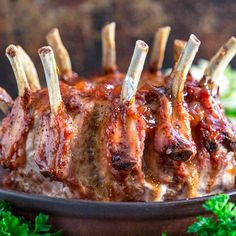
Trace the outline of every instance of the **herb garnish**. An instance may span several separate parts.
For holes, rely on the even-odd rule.
[[[26,220],[22,217],[19,217],[12,214],[10,205],[4,201],[0,201],[0,235],[3,236],[57,236],[62,235],[62,232],[60,231],[54,233],[50,233],[51,225],[47,225],[48,217],[48,216],[41,213],[37,216],[36,217],[34,223],[30,223],[32,222]]]

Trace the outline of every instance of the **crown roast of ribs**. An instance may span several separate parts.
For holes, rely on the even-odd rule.
[[[219,102],[218,81],[226,67],[236,53],[236,40],[233,36],[219,50],[209,63],[200,82],[195,80],[189,71],[201,42],[192,34],[187,42],[180,40],[174,40],[174,63],[172,71],[169,75],[163,75],[161,71],[170,27],[159,28],[156,33],[151,54],[149,71],[143,71],[144,63],[149,49],[147,43],[137,40],[127,74],[119,72],[116,62],[115,23],[113,22],[104,26],[102,30],[102,76],[84,79],[73,72],[69,55],[60,37],[58,29],[51,30],[46,37],[49,46],[43,47],[38,50],[45,74],[47,88],[41,88],[34,64],[24,50],[19,46],[10,45],[6,50],[6,54],[12,66],[18,86],[18,96],[14,101],[4,89],[0,88],[0,108],[6,115],[1,124],[0,131],[0,164],[9,170],[2,180],[2,187],[21,191],[59,197],[89,199],[105,201],[156,201],[196,197],[228,190],[235,188],[235,178],[236,130],[226,117]]]

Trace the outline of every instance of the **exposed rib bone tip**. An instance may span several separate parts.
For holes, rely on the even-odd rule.
[[[159,30],[163,37],[164,34],[165,38],[167,36],[168,37],[171,30],[171,27],[169,26],[163,26],[165,27],[160,27]]]
[[[134,98],[138,85],[143,68],[148,51],[149,47],[148,46],[144,41],[140,40],[139,39],[136,43],[134,51],[129,68],[123,83],[122,87],[121,96],[121,100],[124,101],[130,101]]]
[[[178,39],[174,40],[174,47],[173,45],[174,51],[174,64],[176,64],[179,58],[185,47],[187,43],[188,42],[181,40]]]
[[[201,42],[200,41],[193,33],[192,35],[191,33],[190,37],[189,41],[190,40],[197,45],[200,45]]]
[[[48,32],[46,36],[46,40],[49,42],[61,42],[60,33],[59,35],[59,30],[58,28],[54,28],[52,29]]]
[[[54,52],[57,64],[59,69],[62,74],[63,79],[69,81],[72,76],[72,67],[70,57],[67,50],[64,45],[61,39],[59,31],[57,28],[53,28],[46,36],[46,39],[48,43],[52,48]]]
[[[204,74],[206,81],[210,79],[216,83],[218,80],[222,75],[225,69],[228,65],[236,53],[236,39],[235,37],[231,37],[218,51],[214,56],[213,56],[204,72]]]
[[[16,46],[14,45],[9,45],[6,49],[6,55],[10,62],[15,76],[17,82],[18,92],[19,96],[24,96],[26,90],[30,90],[30,89],[26,76],[24,69],[23,70],[22,60],[19,54],[19,52]]]
[[[234,42],[235,43],[236,43],[236,39],[233,35],[230,39],[230,41]]]
[[[144,50],[147,54],[149,49],[149,48],[147,44],[143,41],[142,40],[138,40],[137,42],[136,40],[136,45],[142,50]]]
[[[165,26],[160,28],[161,30],[170,31],[171,29],[171,27],[169,26]]]
[[[56,64],[53,51],[51,47],[47,46],[40,48],[38,51],[41,61],[43,65],[45,75],[48,89],[50,104],[51,109],[52,113],[54,113],[58,111],[58,109],[62,103],[62,100],[60,90],[58,77],[56,69]]]
[[[37,71],[33,62],[30,57],[23,48],[19,45],[17,45],[17,48],[20,55],[22,64],[30,87],[32,91],[36,91],[40,89],[41,88]]]
[[[173,78],[172,92],[174,97],[177,97],[178,94],[180,98],[182,95],[184,84],[188,73],[198,50],[201,42],[200,41],[195,35],[191,34],[187,43],[176,65],[175,66],[173,71],[171,75]]]
[[[52,48],[49,46],[43,46],[45,47],[41,47],[38,51],[38,54],[43,55],[47,54],[51,52],[52,52]]]
[[[105,73],[107,73],[111,72],[116,69],[116,54],[115,35],[115,30],[116,26],[115,22],[113,22],[106,24],[102,29],[102,66]]]
[[[187,42],[183,40],[177,39],[175,40],[174,41],[174,45],[178,47],[185,47]]]
[[[15,57],[17,53],[17,47],[14,45],[9,45],[6,49],[6,56],[13,57]]]
[[[166,26],[164,27],[160,27],[155,34],[155,35],[152,52],[151,54],[150,65],[150,70],[154,72],[157,71],[161,70],[163,64],[165,51],[167,43],[167,42],[171,28],[170,26]]]
[[[58,28],[55,28],[51,29],[48,33],[48,35],[55,34],[59,33],[59,32]]]
[[[106,23],[103,27],[103,30],[107,30],[109,28],[115,29],[113,28],[117,25],[116,24],[113,20],[113,22]]]

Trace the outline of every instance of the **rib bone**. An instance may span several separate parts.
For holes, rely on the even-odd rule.
[[[138,40],[136,43],[133,55],[128,70],[122,86],[121,96],[121,100],[124,101],[131,101],[134,97],[137,89],[141,74],[149,47],[148,46],[144,41]]]
[[[9,111],[13,104],[13,101],[11,97],[4,89],[0,87],[0,110],[6,115]]]
[[[115,35],[115,29],[116,25],[115,22],[112,22],[112,23],[105,25],[102,29],[102,66],[105,73],[108,73],[115,70],[117,66],[116,65],[116,54]]]
[[[158,151],[162,153],[171,159],[177,161],[181,160],[186,161],[196,154],[196,145],[192,137],[191,130],[190,122],[191,118],[187,109],[186,108],[186,104],[183,98],[183,88],[186,77],[201,42],[193,35],[191,34],[188,42],[176,64],[170,76],[172,83],[172,89],[173,99],[171,100],[165,95],[161,91],[159,92],[160,100],[158,108],[158,124],[155,131],[155,140],[154,146],[156,151]]]
[[[8,114],[9,110],[10,110],[10,106],[8,106],[4,101],[3,103],[0,99],[0,109],[4,114],[4,115]]]
[[[231,37],[219,50],[213,57],[210,61],[207,67],[204,72],[204,74],[207,80],[210,79],[215,82],[216,82],[218,78],[222,75],[225,69],[236,53],[236,39],[235,37]]]
[[[9,45],[6,49],[6,55],[10,62],[14,72],[16,78],[18,89],[19,96],[23,96],[24,95],[26,90],[30,90],[30,89],[26,76],[22,63],[21,57],[19,52],[16,46],[14,45]]]
[[[68,52],[63,44],[63,43],[60,36],[59,31],[57,28],[54,28],[48,33],[46,37],[48,44],[52,47],[55,54],[57,64],[62,74],[64,80],[65,79],[67,82],[72,76],[72,70],[71,61]]]
[[[57,73],[56,69],[56,65],[53,51],[51,47],[47,46],[48,47],[43,47],[38,50],[39,55],[42,62],[45,74],[47,84],[49,95],[51,110],[54,114],[55,113],[59,110],[58,109],[62,103],[62,100],[59,86],[59,82]]]
[[[40,89],[41,87],[39,82],[39,78],[35,67],[34,64],[27,53],[25,51],[20,45],[17,45],[17,48],[19,52],[22,59],[22,63],[26,76],[28,80],[29,85],[32,91],[36,91]]]
[[[191,66],[200,44],[200,42],[195,35],[191,34],[189,39],[184,50],[181,55],[172,73],[171,77],[173,78],[172,91],[174,98],[178,97],[182,97],[182,94],[185,80]]]
[[[155,33],[155,37],[154,41],[153,48],[151,56],[150,65],[150,69],[155,72],[161,70],[164,58],[165,51],[167,42],[171,28],[168,25],[167,27],[163,27],[159,28],[157,32]]]
[[[181,53],[182,53],[184,48],[185,48],[187,42],[185,41],[176,39],[175,41],[174,39],[174,48],[173,46],[174,50],[174,63],[175,65],[180,57]]]

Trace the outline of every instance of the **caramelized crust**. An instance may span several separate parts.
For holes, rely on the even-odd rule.
[[[26,98],[16,98],[11,111],[3,121],[1,127],[1,164],[7,168],[14,169],[5,181],[5,186],[29,192],[46,194],[52,196],[69,197],[107,201],[156,201],[195,197],[234,188],[235,170],[235,129],[225,116],[217,97],[206,87],[196,81],[189,74],[185,85],[183,99],[178,102],[171,97],[169,82],[171,78],[158,75],[160,79],[158,83],[146,83],[137,91],[135,102],[121,104],[119,96],[124,75],[116,72],[90,81],[81,81],[72,86],[60,81],[60,89],[64,106],[59,109],[57,114],[51,114],[47,89],[42,89],[34,92]],[[29,182],[38,184],[38,188],[19,187],[19,175]],[[56,186],[53,194],[45,190],[46,186]],[[30,140],[34,140],[30,151],[25,146]]]
[[[6,117],[2,122],[1,126],[0,141],[0,163],[4,166],[10,168],[15,168],[24,164],[26,159],[26,149],[25,147],[27,135],[30,129],[31,117],[29,113],[29,106],[31,95],[27,91],[23,97],[18,97],[15,101],[10,113]]]

